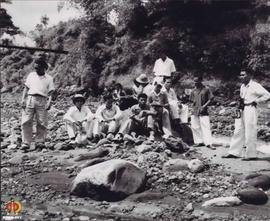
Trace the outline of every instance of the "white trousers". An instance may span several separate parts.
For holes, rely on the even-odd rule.
[[[93,121],[88,120],[87,122],[83,122],[82,124],[82,128],[81,128],[71,123],[73,122],[67,121],[66,122],[66,128],[69,138],[74,138],[80,133],[85,132],[88,138],[91,138],[93,134]]]
[[[189,110],[188,105],[182,104],[182,108],[180,110],[180,118],[182,123],[188,123],[188,114]]]
[[[98,121],[100,120],[95,120],[93,128],[93,136],[100,135],[101,135],[101,133],[109,134],[110,133],[114,133],[112,134],[116,133],[118,128],[119,128],[120,124],[120,122],[118,121],[102,122]]]
[[[182,107],[180,109],[179,106],[178,101],[172,100],[170,101],[169,102],[169,103],[171,119],[181,119],[181,122],[184,123],[188,123],[188,106],[184,104],[181,104]]]
[[[45,107],[46,107],[47,98],[45,97],[28,95],[26,103],[26,107],[22,112],[21,126],[22,128],[22,139],[23,143],[30,145],[33,140],[33,125],[34,117],[36,120],[36,132],[35,141],[44,143],[46,138],[47,130],[48,119],[48,115],[47,111]]]
[[[256,107],[250,106],[245,106],[244,110],[243,110],[241,118],[237,119],[235,119],[235,127],[234,134],[231,140],[230,147],[228,153],[236,156],[248,158],[256,157],[257,153],[256,149],[257,137],[257,111]],[[246,147],[245,149],[244,151],[244,147]]]
[[[212,136],[210,126],[210,121],[209,116],[198,116],[192,115],[191,118],[191,128],[193,133],[194,143],[196,144],[203,143],[206,145],[212,145]]]
[[[177,119],[181,118],[179,116],[179,110],[178,101],[173,100],[169,100],[169,105],[171,118],[173,119]]]

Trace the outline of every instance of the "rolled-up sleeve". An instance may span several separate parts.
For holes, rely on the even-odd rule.
[[[122,112],[118,106],[115,106],[116,110],[115,119],[118,120],[122,117]]]
[[[259,97],[254,101],[258,103],[259,103],[268,101],[270,98],[270,94],[264,87],[259,84],[256,84],[256,95]]]

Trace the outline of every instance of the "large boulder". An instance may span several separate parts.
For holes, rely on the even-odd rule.
[[[134,164],[130,162],[120,159],[114,159],[108,161],[91,166],[83,169],[77,176],[74,180],[72,184],[71,194],[76,195],[82,197],[89,197],[96,200],[100,200],[115,201],[123,199],[127,196],[137,192],[143,188],[145,184],[146,178],[146,174],[143,170],[139,168]]]
[[[268,196],[262,191],[252,187],[245,189],[237,192],[239,199],[243,202],[247,204],[251,204],[260,205],[267,203],[268,199]]]
[[[92,159],[100,157],[100,158],[105,156],[109,154],[109,150],[108,149],[100,148],[96,148],[96,149],[84,154],[80,154],[77,158],[74,159],[74,161],[80,161],[85,160]]]

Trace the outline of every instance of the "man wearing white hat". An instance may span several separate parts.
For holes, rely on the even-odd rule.
[[[85,98],[82,94],[77,94],[72,98],[74,106],[70,107],[66,114],[65,114],[63,119],[66,121],[66,127],[68,135],[70,139],[70,143],[73,144],[78,143],[79,145],[82,141],[82,135],[85,134],[85,138],[92,138],[92,134],[93,126],[94,115],[88,107],[84,105],[85,103]]]
[[[235,120],[235,126],[234,135],[233,135],[228,153],[229,154],[222,157],[225,158],[237,158],[242,156],[242,151],[244,156],[243,160],[252,160],[256,159],[257,155],[256,147],[257,137],[257,118],[258,120],[257,111],[257,104],[266,101],[270,99],[270,93],[258,83],[252,80],[250,75],[248,75],[246,71],[241,71],[240,78],[242,83],[240,90],[240,97],[242,100],[243,105],[241,112],[241,117]],[[243,150],[245,146],[245,151]]]
[[[164,51],[162,51],[160,55],[160,58],[156,60],[154,65],[153,72],[155,76],[153,84],[158,83],[159,83],[163,84],[164,82],[167,78],[171,78],[172,73],[176,71],[175,65],[173,60],[168,57]]]
[[[147,74],[143,74],[139,75],[134,81],[134,84],[132,90],[133,88],[133,92],[136,98],[137,98],[138,95],[143,93],[149,95],[153,89],[153,87],[150,83],[150,81],[146,75]]]

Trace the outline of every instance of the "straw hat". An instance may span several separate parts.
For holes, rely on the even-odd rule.
[[[85,103],[85,99],[86,100],[84,96],[80,94],[78,94],[74,95],[74,97],[72,99],[73,103],[74,103],[79,100],[83,100],[84,104]]]
[[[144,84],[148,84],[149,82],[149,80],[147,76],[145,75],[147,74],[141,74],[140,76],[135,79],[138,83]]]

